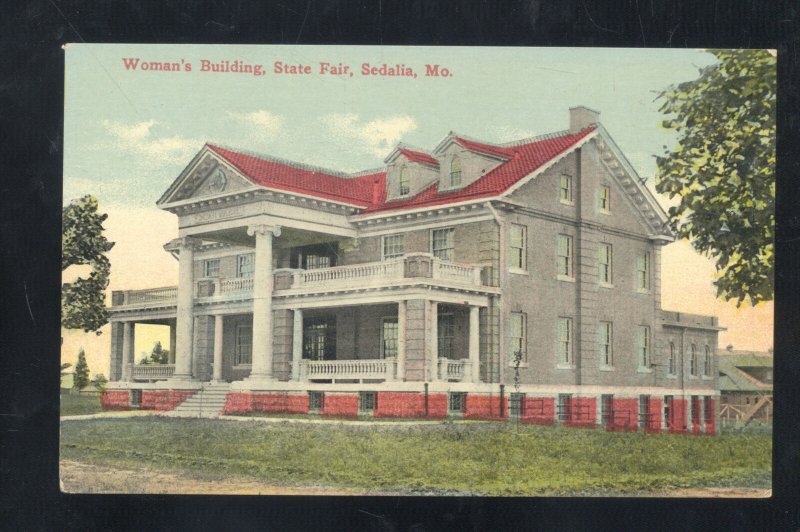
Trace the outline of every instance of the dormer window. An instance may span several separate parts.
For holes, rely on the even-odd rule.
[[[400,170],[399,179],[399,196],[407,196],[410,192],[410,184],[409,180],[408,169],[406,165],[403,165]]]
[[[451,161],[450,165],[449,182],[449,187],[455,187],[460,186],[461,182],[461,164],[460,160],[455,156]]]

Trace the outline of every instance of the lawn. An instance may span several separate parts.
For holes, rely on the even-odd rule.
[[[71,393],[62,391],[60,395],[60,415],[64,416],[94,414],[102,411],[99,396],[71,394]]]
[[[490,424],[365,427],[338,425],[283,424],[221,420],[149,417],[81,420],[62,422],[61,458],[69,461],[124,468],[147,468],[189,474],[205,479],[239,478],[286,486],[326,486],[386,492],[421,493],[456,493],[482,495],[588,495],[656,491],[673,488],[708,487],[771,487],[771,437],[763,435],[747,435],[704,437],[610,433],[594,430]]]

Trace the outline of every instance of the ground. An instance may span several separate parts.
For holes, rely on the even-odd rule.
[[[186,419],[121,413],[113,417],[64,420],[62,424],[62,489],[69,492],[298,494],[445,495],[520,495],[769,496],[771,477],[771,437],[767,435],[696,436],[630,433],[607,433],[600,430],[518,426],[501,423],[368,424],[269,419]]]

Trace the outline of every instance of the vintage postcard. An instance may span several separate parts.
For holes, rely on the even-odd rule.
[[[776,53],[770,50],[666,50],[646,49],[71,44],[66,46],[61,425],[61,484],[65,492],[116,493],[579,496],[769,496],[771,492]]]

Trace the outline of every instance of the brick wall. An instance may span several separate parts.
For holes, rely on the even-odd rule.
[[[638,398],[613,398],[613,419],[605,429],[609,431],[638,431]]]
[[[662,430],[662,424],[663,400],[659,397],[651,397],[649,398],[648,407],[649,414],[645,427],[645,432],[657,432]]]
[[[195,391],[159,390],[143,390],[141,396],[140,409],[145,410],[170,411],[174,409],[189,397],[195,393]]]
[[[417,393],[397,392],[377,392],[377,406],[374,413],[374,417],[395,418],[420,418],[425,416],[424,394]]]
[[[494,395],[486,395],[468,394],[466,401],[466,410],[464,413],[464,419],[475,419],[500,420],[501,405],[500,396]]]
[[[555,422],[555,398],[541,397],[539,398],[525,398],[524,403],[523,412],[520,421],[527,424],[546,425],[553,425]]]
[[[597,402],[595,397],[572,397],[572,406],[569,418],[564,422],[564,426],[573,427],[595,428],[597,417]]]
[[[448,395],[444,393],[437,393],[435,394],[429,394],[428,399],[428,418],[439,419],[446,418],[448,413]]]
[[[674,398],[671,402],[670,409],[669,407],[670,414],[668,422],[668,428],[669,432],[686,432],[687,414],[687,400],[680,398]]]
[[[100,399],[103,410],[130,410],[129,401],[130,403],[130,396],[128,390],[110,390],[102,393]]]
[[[716,412],[715,401],[712,397],[706,400],[705,411],[705,432],[708,434],[716,434]]]
[[[324,416],[339,417],[358,417],[358,410],[359,398],[358,394],[347,394],[325,393],[324,400],[324,405],[320,414]]]

